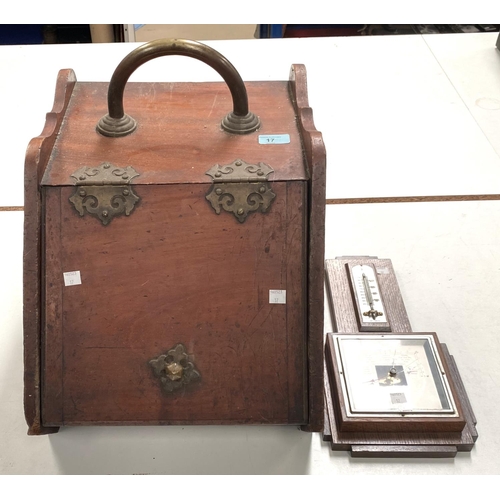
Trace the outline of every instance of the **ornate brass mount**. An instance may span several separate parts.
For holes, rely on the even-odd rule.
[[[383,314],[383,313],[373,309],[372,307],[369,311],[363,312],[363,316],[368,316],[375,320],[378,316],[382,316]]]
[[[133,192],[130,181],[139,175],[132,166],[121,168],[106,162],[96,167],[82,167],[71,175],[76,181],[76,190],[69,199],[82,218],[87,213],[99,219],[103,225],[108,225],[113,218],[121,214],[130,215],[135,205],[141,199]]]
[[[213,184],[206,198],[219,216],[221,208],[228,212],[232,212],[239,222],[243,223],[250,212],[259,211],[265,213],[268,209],[276,196],[272,189],[267,177],[274,172],[272,168],[262,162],[257,165],[247,163],[241,159],[237,159],[232,164],[221,166],[217,164],[208,170],[205,174],[212,177]]]
[[[188,354],[184,345],[179,343],[165,354],[160,355],[157,359],[150,360],[149,363],[152,368],[154,375],[160,379],[161,386],[166,392],[171,393],[180,389],[201,379],[201,375],[196,369]]]

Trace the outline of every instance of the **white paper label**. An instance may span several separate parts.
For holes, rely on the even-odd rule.
[[[286,304],[286,290],[269,290],[269,303],[280,304]]]
[[[65,286],[69,286],[80,285],[82,284],[81,279],[80,271],[74,271],[70,272],[67,272],[63,273],[64,280]]]
[[[274,134],[272,135],[260,135],[258,136],[258,140],[259,144],[286,144],[290,143],[290,135],[288,134]]]

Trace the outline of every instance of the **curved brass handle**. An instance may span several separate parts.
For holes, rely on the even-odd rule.
[[[140,66],[150,60],[161,56],[172,55],[183,55],[203,61],[217,71],[225,81],[229,88],[233,101],[233,110],[222,121],[222,128],[232,134],[245,134],[255,131],[260,125],[260,119],[248,110],[248,98],[244,83],[236,69],[227,59],[214,49],[196,41],[177,39],[159,39],[140,46],[123,59],[114,72],[110,81],[108,92],[108,114],[101,118],[95,129],[104,136],[117,137],[128,135],[136,129],[138,123],[123,111],[123,96],[126,83],[133,72]]]

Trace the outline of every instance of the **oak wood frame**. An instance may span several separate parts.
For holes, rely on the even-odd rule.
[[[55,95],[52,111],[47,114],[45,125],[41,134],[29,142],[25,160],[24,225],[23,275],[24,293],[23,301],[24,355],[24,398],[25,416],[28,426],[28,435],[46,434],[57,432],[58,428],[44,427],[41,420],[41,350],[42,298],[41,273],[43,268],[41,231],[43,205],[40,184],[73,91],[76,81],[75,73],[70,69],[60,70],[57,80]]]
[[[392,432],[382,431],[370,431],[362,426],[356,431],[342,432],[339,413],[338,386],[335,386],[335,376],[331,374],[330,347],[331,340],[327,340],[326,346],[324,391],[325,399],[325,427],[323,431],[323,440],[329,442],[333,451],[349,451],[352,457],[367,458],[453,458],[459,452],[471,451],[478,437],[476,427],[477,421],[454,359],[450,354],[446,345],[438,342],[436,337],[436,344],[440,352],[441,360],[445,363],[449,382],[454,388],[453,395],[456,403],[460,405],[462,418],[466,421],[461,432],[425,431]],[[378,275],[379,286],[384,296],[387,316],[393,332],[413,332],[410,323],[391,261],[374,257],[347,256],[326,260],[326,281],[333,324],[335,333],[350,333],[362,335],[369,332],[359,332],[347,271],[346,264],[371,264],[385,272]]]
[[[448,381],[452,395],[456,405],[457,416],[428,417],[408,416],[402,417],[354,416],[349,416],[346,411],[348,403],[345,399],[340,376],[342,371],[338,363],[332,334],[328,336],[325,356],[330,378],[330,385],[335,403],[336,416],[340,432],[387,432],[391,433],[418,432],[438,432],[457,433],[457,437],[462,431],[466,423],[456,389],[437,337],[436,333],[416,333],[408,332],[402,333],[392,332],[382,334],[386,337],[410,335],[431,335],[434,339],[438,354]],[[361,332],[358,337],[363,336],[367,332]]]
[[[291,69],[290,76],[290,90],[297,113],[299,130],[302,138],[304,154],[309,171],[309,224],[308,299],[308,334],[309,412],[309,424],[301,428],[307,431],[322,431],[324,424],[324,404],[323,385],[324,371],[323,367],[324,293],[324,257],[325,237],[326,151],[321,132],[316,130],[313,119],[313,113],[308,102],[306,70],[305,66],[300,64],[294,64]]]

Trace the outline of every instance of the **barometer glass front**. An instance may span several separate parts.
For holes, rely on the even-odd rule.
[[[347,414],[352,416],[377,415],[399,416],[408,414],[416,416],[455,416],[457,411],[444,369],[432,335],[393,336],[389,335],[335,335],[334,340]]]

